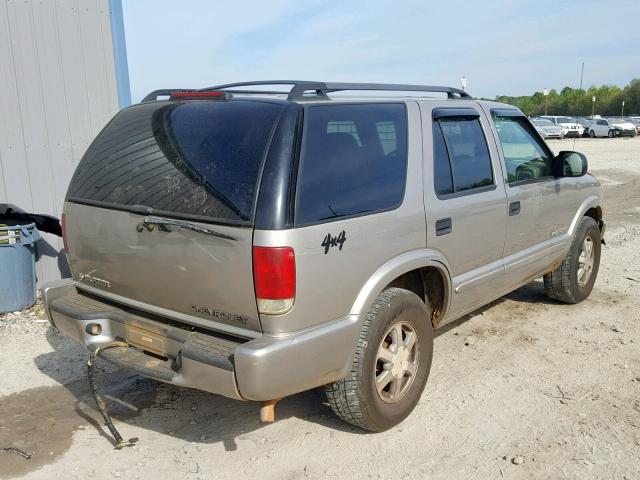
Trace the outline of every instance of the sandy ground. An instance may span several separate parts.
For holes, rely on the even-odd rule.
[[[42,311],[0,317],[0,447],[15,446],[33,454],[28,461],[11,452],[0,453],[0,478],[125,478],[129,479],[228,478],[294,479],[299,478],[389,478],[474,479],[509,478],[580,479],[640,479],[640,151],[640,137],[632,139],[577,139],[574,148],[589,155],[591,171],[600,177],[605,188],[609,228],[598,280],[590,299],[574,307],[547,300],[539,282],[532,283],[437,332],[432,373],[422,399],[413,414],[401,425],[383,434],[368,434],[335,419],[319,390],[285,398],[278,407],[276,423],[264,426],[258,422],[258,404],[237,402],[209,394],[162,384],[101,363],[99,385],[109,400],[122,435],[141,439],[134,447],[115,452],[101,428],[101,421],[88,394],[84,366],[87,356],[83,348],[42,323]],[[574,149],[572,140],[551,142],[554,151]]]

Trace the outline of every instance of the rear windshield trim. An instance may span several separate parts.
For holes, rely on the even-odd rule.
[[[69,197],[64,201],[73,203],[112,210],[122,211],[142,215],[160,215],[169,218],[189,220],[207,224],[239,227],[252,228],[252,222],[240,220],[224,220],[214,217],[186,214],[163,210],[155,209],[142,206],[131,206],[74,197]]]

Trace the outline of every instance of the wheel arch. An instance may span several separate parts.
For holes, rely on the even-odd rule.
[[[569,236],[573,236],[578,225],[582,217],[588,216],[594,219],[598,224],[600,228],[604,212],[604,208],[600,197],[593,195],[586,198],[579,207],[572,221],[568,231]]]
[[[452,285],[449,264],[446,258],[438,251],[427,249],[422,249],[404,253],[390,260],[377,269],[364,285],[357,296],[350,313],[354,315],[366,314],[379,294],[387,288],[393,286],[404,288],[414,292],[424,301],[426,297],[431,299],[432,305],[432,326],[437,327],[445,315],[449,307],[451,299]]]

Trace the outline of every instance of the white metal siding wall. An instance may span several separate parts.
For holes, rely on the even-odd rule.
[[[91,141],[106,123],[118,110],[118,98],[108,0],[0,0],[0,203],[12,203],[29,212],[60,216],[68,184],[75,167]],[[40,258],[37,265],[38,283],[58,278],[65,273],[66,264],[61,254],[62,240],[46,233],[38,246]]]

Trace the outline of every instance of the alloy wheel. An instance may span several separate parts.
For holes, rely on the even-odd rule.
[[[592,238],[588,236],[584,239],[578,259],[577,279],[580,286],[583,287],[588,283],[595,264],[594,245]]]
[[[387,403],[395,403],[403,397],[411,387],[417,373],[420,350],[418,336],[414,327],[406,322],[398,322],[390,327],[383,339],[378,349],[374,373],[374,378],[376,390],[381,400]]]

